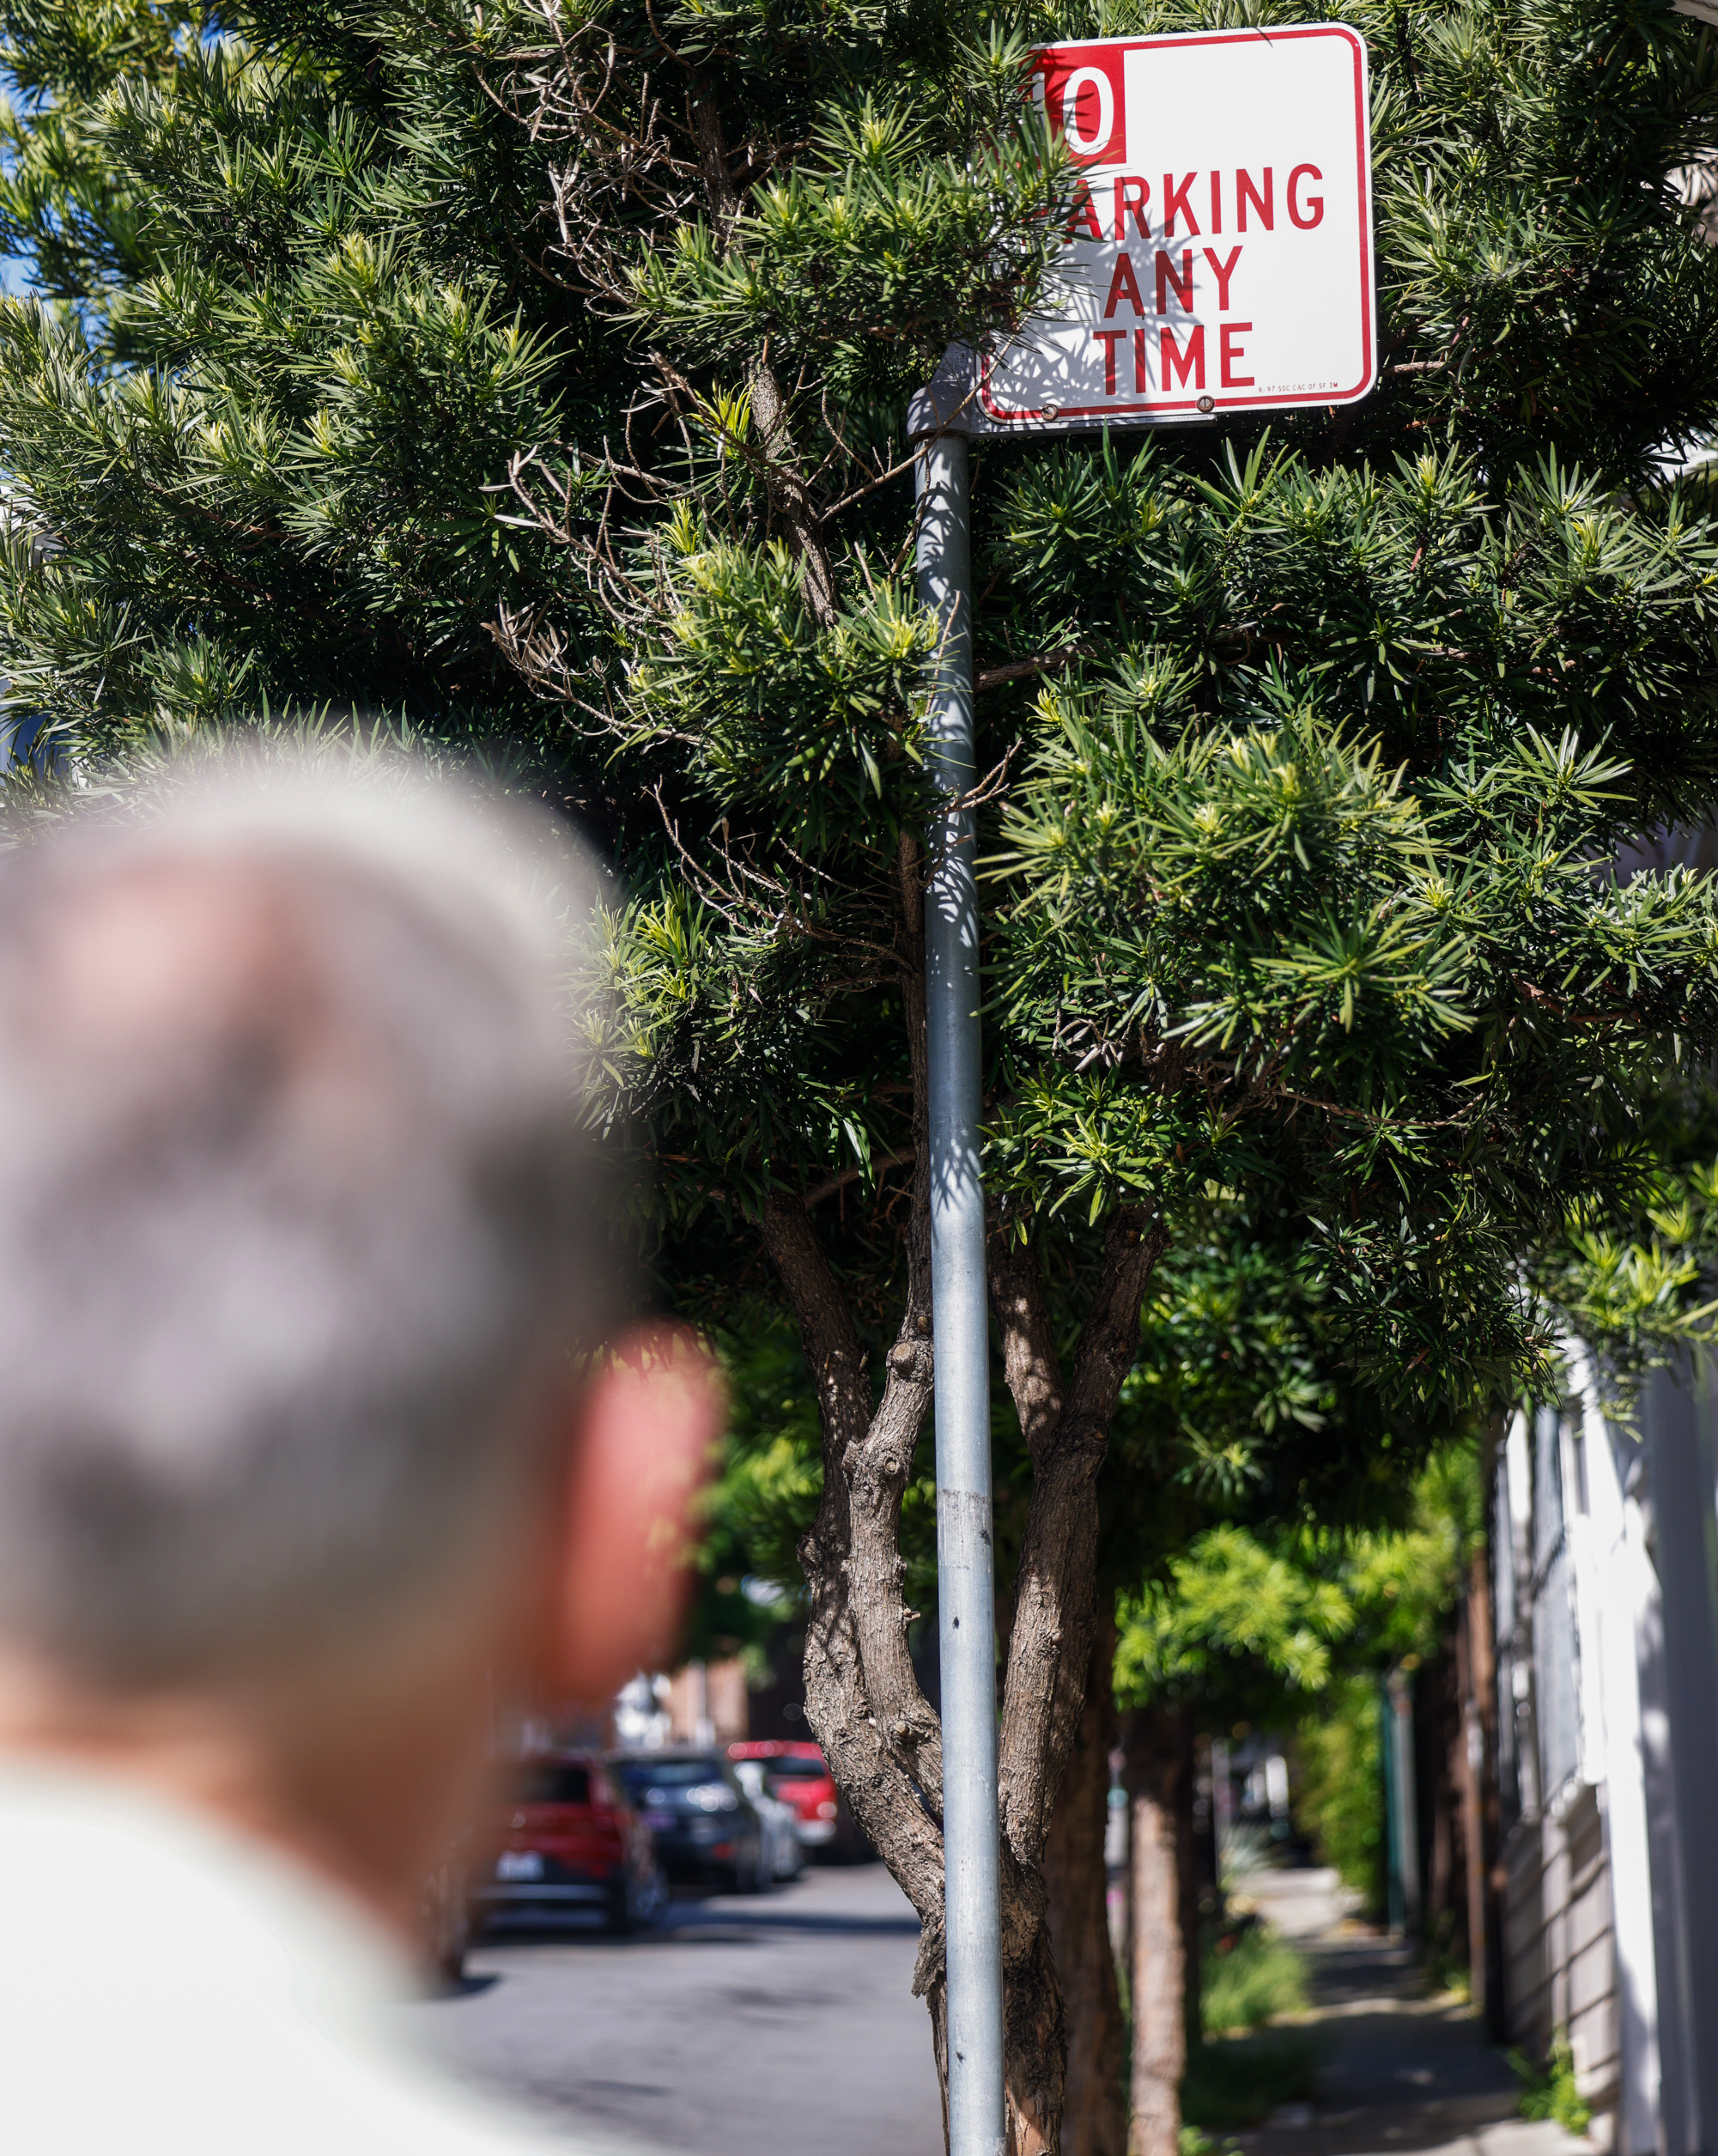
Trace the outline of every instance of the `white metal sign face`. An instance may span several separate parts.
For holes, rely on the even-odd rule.
[[[1040,52],[1035,90],[1081,167],[1059,286],[1049,307],[980,367],[980,430],[1210,417],[1239,410],[1351,403],[1373,388],[1376,368],[1367,63],[1363,39],[1345,25],[1216,32],[1053,46]]]

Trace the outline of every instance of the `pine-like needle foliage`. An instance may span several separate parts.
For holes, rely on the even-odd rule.
[[[1017,94],[1026,37],[1196,27],[1198,9],[1068,7],[1026,24],[940,7],[702,8],[669,18],[607,0],[527,8],[241,5],[215,18],[136,0],[6,12],[14,82],[3,213],[47,301],[4,310],[0,443],[15,504],[0,644],[16,691],[87,749],[120,746],[134,729],[331,701],[560,741],[585,774],[574,790],[624,845],[638,896],[617,926],[612,1075],[651,1133],[671,1218],[736,1222],[777,1187],[839,1193],[844,1257],[881,1320],[894,1263],[885,1175],[913,1147],[897,944],[899,846],[925,819],[914,697],[928,641],[907,580],[903,403],[950,337],[997,334],[1029,305],[1053,253],[1066,177]],[[1695,506],[1649,484],[1655,457],[1718,422],[1718,275],[1678,176],[1713,149],[1718,70],[1710,34],[1660,6],[1357,7],[1374,64],[1384,384],[1362,408],[1163,448],[1114,440],[1000,446],[979,459],[989,746],[1023,751],[988,841],[996,906],[993,1177],[1023,1231],[1066,1236],[1077,1272],[1118,1206],[1183,1212],[1239,1178],[1271,1182],[1369,1357],[1447,1400],[1517,1369],[1539,1333],[1517,1285],[1521,1249],[1627,1182],[1638,1072],[1712,1030],[1712,908],[1703,886],[1670,877],[1613,889],[1592,868],[1628,835],[1705,811],[1718,777],[1714,663],[1718,546]]]
[[[1405,458],[1392,473],[1307,465],[1263,444],[1209,476],[1175,472],[1156,452],[1042,459],[1003,492],[993,549],[1022,608],[1066,610],[1086,644],[1108,632],[1109,666],[1084,662],[1037,699],[1033,758],[1004,818],[999,978],[1019,1083],[999,1121],[999,1157],[1026,1206],[1104,1206],[1190,1177],[1278,1179],[1308,1209],[1308,1254],[1385,1364],[1424,1368],[1458,1334],[1469,1371],[1518,1352],[1527,1307],[1504,1286],[1523,1240],[1553,1233],[1569,1206],[1625,1187],[1634,1163],[1639,1078],[1710,1035],[1714,916],[1706,881],[1676,872],[1618,883],[1602,867],[1629,834],[1702,812],[1712,784],[1715,540],[1672,497],[1650,511],[1624,507],[1549,452],[1492,507],[1460,456]],[[1124,641],[1140,618],[1058,535],[1071,494],[1114,519],[1108,575],[1164,592],[1150,643]]]
[[[242,720],[264,705],[402,712],[421,724],[547,731],[491,633],[501,604],[559,582],[559,550],[503,525],[497,494],[513,448],[579,413],[600,428],[622,410],[614,337],[518,260],[546,190],[545,161],[467,68],[446,64],[446,27],[408,13],[387,27],[352,9],[158,8],[143,0],[59,0],[0,10],[0,58],[15,82],[0,214],[10,246],[30,258],[39,296],[0,310],[0,462],[9,481],[11,543],[0,593],[0,647],[15,697],[84,753],[121,750],[138,731]]]

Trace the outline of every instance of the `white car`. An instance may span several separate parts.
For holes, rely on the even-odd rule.
[[[804,1855],[793,1807],[770,1795],[765,1786],[763,1761],[737,1760],[732,1767],[764,1825],[763,1870],[771,1880],[780,1880],[798,1878],[804,1868]]]

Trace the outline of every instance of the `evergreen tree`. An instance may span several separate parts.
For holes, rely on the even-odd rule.
[[[27,0],[0,11],[0,63],[15,88],[1,128],[0,232],[31,264],[39,301],[9,306],[0,326],[0,458],[9,481],[12,556],[0,597],[0,635],[14,697],[85,754],[120,750],[142,731],[243,721],[263,706],[397,714],[417,726],[550,746],[552,729],[497,650],[491,629],[502,605],[560,583],[559,553],[504,525],[495,493],[515,444],[563,425],[570,400],[598,431],[619,414],[617,345],[598,322],[517,259],[546,191],[545,161],[467,68],[446,64],[437,25],[403,17],[389,40],[356,9],[271,7],[211,15],[176,0]]]
[[[1259,1687],[1280,1705],[1283,1683],[1321,1684],[1333,1643],[1346,1636],[1353,1613],[1340,1576],[1344,1552],[1405,1525],[1415,1475],[1448,1424],[1357,1376],[1339,1307],[1320,1295],[1273,1208],[1214,1204],[1165,1251],[1144,1304],[1138,1353],[1118,1401],[1100,1487],[1096,1626],[1082,1716],[1052,1821],[1046,1863],[1055,1961],[1065,1996],[1068,2069],[1064,2143],[1098,2156],[1121,2156],[1132,2145],[1168,2150],[1177,2145],[1179,2079],[1200,2030],[1199,1934],[1191,1864],[1195,1734],[1260,1712]],[[1129,1799],[1132,2016],[1126,2020],[1111,1954],[1104,1849],[1112,1754],[1120,1746]]]
[[[236,5],[213,23],[82,0],[69,11],[12,8],[14,234],[38,249],[46,301],[3,310],[0,446],[18,511],[0,611],[0,663],[88,761],[121,754],[140,732],[330,701],[549,751],[543,784],[598,823],[633,884],[611,943],[610,1101],[648,1136],[662,1271],[694,1309],[762,1289],[792,1311],[823,1425],[821,1508],[805,1540],[808,1712],[846,1792],[926,1922],[918,1979],[943,2036],[938,1728],[908,1656],[899,1525],[932,1392],[920,912],[928,799],[917,730],[928,628],[912,603],[906,400],[954,337],[982,343],[1031,306],[1059,244],[1069,177],[1020,95],[1029,38],[1202,27],[1187,0],[952,15],[940,2],[565,0]],[[979,458],[980,711],[989,758],[991,1267],[1002,1378],[1027,1464],[1000,1731],[1009,2102],[1017,2156],[1058,2145],[1064,2033],[1045,1924],[1044,1841],[1099,1616],[1097,1478],[1155,1268],[1235,1191],[1264,1206],[1386,1415],[1447,1417],[1544,1363],[1551,1326],[1522,1270],[1570,1230],[1602,1237],[1642,1198],[1642,1078],[1718,1038],[1718,908],[1703,879],[1603,875],[1618,846],[1713,805],[1718,543],[1692,501],[1656,483],[1659,458],[1718,421],[1718,275],[1673,176],[1713,149],[1718,67],[1710,36],[1654,0],[1356,0],[1374,66],[1382,384],[1364,406],[1136,447],[1111,439],[999,443]],[[1345,1425],[1320,1474],[1334,1485],[1357,1435]],[[131,23],[153,58],[137,71],[115,55]],[[1261,26],[1316,11],[1260,0]]]
[[[181,39],[202,29],[202,10],[188,6],[139,7],[129,0],[113,0],[112,5],[91,7],[29,6],[4,18],[8,93],[0,117],[0,224],[7,255],[27,259],[39,289],[78,309],[99,342],[102,297],[143,275],[152,266],[148,198],[89,137],[90,120],[103,95],[121,82],[155,82],[173,76]]]
[[[1125,1710],[1132,1846],[1132,2138],[1178,2145],[1183,2064],[1193,2098],[1223,2080],[1223,2065],[1198,2053],[1209,2022],[1201,2012],[1201,1927],[1187,1904],[1186,1848],[1192,1837],[1193,1734],[1226,1737],[1235,1723],[1286,1733],[1299,1727],[1301,1759],[1312,1771],[1297,1810],[1302,1824],[1333,1829],[1340,1853],[1370,1878],[1381,1847],[1384,1800],[1376,1747],[1381,1673],[1393,1663],[1412,1667],[1440,1649],[1484,1528],[1477,1446],[1463,1440],[1442,1447],[1404,1484],[1400,1524],[1389,1529],[1333,1532],[1305,1526],[1258,1530],[1222,1523],[1193,1538],[1120,1605],[1114,1690]],[[1091,2118],[1084,2147],[1121,2147],[1127,2137],[1116,2104]],[[1146,1938],[1142,1911],[1180,1904],[1181,1919],[1156,1928],[1180,1937]]]

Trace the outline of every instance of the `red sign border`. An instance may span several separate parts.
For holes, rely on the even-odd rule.
[[[1184,411],[1206,422],[1225,412],[1256,408],[1283,409],[1353,404],[1370,393],[1376,383],[1374,241],[1369,148],[1368,56],[1364,39],[1348,24],[1331,23],[1261,29],[1065,41],[1066,46],[1084,50],[1099,45],[1129,51],[1338,37],[1350,45],[1354,72],[1356,149],[1361,217],[1360,254],[1364,358],[1360,385],[1347,391],[1254,396],[1211,394],[1210,410],[1202,409],[1199,398],[1055,408],[1053,419],[1044,409],[1011,410],[998,404],[989,392],[991,358],[982,359],[977,392],[986,416],[999,425],[1058,424],[1074,418],[1147,419]]]

